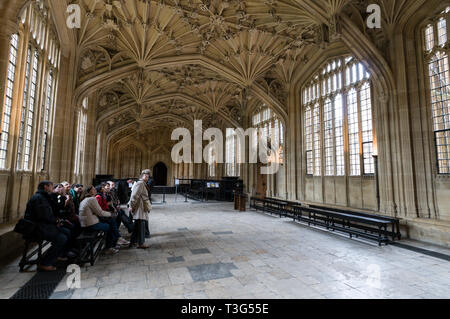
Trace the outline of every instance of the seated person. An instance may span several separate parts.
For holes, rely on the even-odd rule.
[[[127,216],[124,210],[120,209],[120,201],[117,193],[117,189],[115,187],[115,183],[112,181],[108,181],[109,188],[105,186],[106,194],[106,199],[108,203],[112,203],[109,206],[109,210],[112,214],[117,216],[116,221],[117,226],[119,229],[122,222],[131,235],[134,226],[132,216]]]
[[[118,241],[119,237],[116,232],[112,229],[111,224],[106,222],[101,222],[99,218],[102,218],[102,221],[108,218],[111,219],[111,213],[103,210],[100,206],[96,198],[97,192],[96,188],[92,186],[88,186],[85,190],[85,198],[81,201],[80,206],[80,211],[79,215],[81,226],[92,230],[103,231],[106,235],[106,241],[105,254],[115,254],[119,251],[116,246]]]
[[[75,210],[76,215],[79,215],[79,208],[81,200],[81,197],[83,193],[83,185],[79,184],[73,184],[70,189],[69,193],[71,196],[74,204]]]
[[[55,184],[53,192],[51,195],[52,201],[52,206],[54,214],[61,223],[63,227],[68,229],[72,233],[66,246],[67,250],[65,253],[66,257],[71,258],[75,258],[78,252],[77,247],[76,239],[81,233],[81,226],[79,222],[78,215],[76,215],[74,206],[73,201],[70,195],[66,193],[66,189],[70,189],[70,184],[66,182],[61,183],[63,184]]]
[[[37,237],[51,242],[51,246],[37,266],[40,271],[56,271],[55,262],[62,254],[71,235],[70,230],[61,226],[58,222],[52,208],[52,200],[50,196],[53,190],[53,183],[49,181],[43,181],[39,183],[37,191],[28,202],[26,207],[25,218],[36,223],[37,227]]]
[[[125,240],[121,235],[118,228],[116,221],[117,215],[113,212],[109,211],[110,209],[111,202],[108,202],[106,196],[107,189],[109,188],[109,184],[103,183],[96,187],[97,195],[95,196],[102,210],[112,213],[110,217],[106,218],[100,218],[100,222],[109,224],[111,229],[115,234],[118,238],[118,245],[123,246],[129,246],[129,241]]]

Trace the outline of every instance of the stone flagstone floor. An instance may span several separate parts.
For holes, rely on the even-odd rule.
[[[390,245],[379,247],[375,244],[350,239],[344,236],[305,226],[291,221],[251,211],[243,212],[234,212],[232,203],[184,203],[179,196],[176,204],[170,195],[166,205],[153,205],[150,222],[151,239],[147,240],[151,247],[147,250],[123,249],[115,256],[101,256],[94,267],[82,267],[81,289],[68,290],[64,278],[55,291],[51,298],[96,298],[100,299],[121,298],[183,298],[192,299],[215,298],[290,298],[335,298],[339,299],[374,298],[450,298],[450,262]],[[0,269],[0,298],[9,298],[36,273],[18,273],[17,259]]]

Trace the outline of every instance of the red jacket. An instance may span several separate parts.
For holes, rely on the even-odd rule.
[[[103,196],[99,195],[96,195],[96,198],[99,204],[103,211],[109,211],[109,208],[106,200]]]

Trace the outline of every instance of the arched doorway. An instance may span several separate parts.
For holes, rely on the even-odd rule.
[[[153,171],[154,186],[167,186],[167,174],[168,170],[166,165],[164,163],[160,162],[154,166]]]

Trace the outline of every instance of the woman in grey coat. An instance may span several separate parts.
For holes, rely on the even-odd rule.
[[[145,170],[141,173],[139,181],[134,184],[132,188],[132,192],[129,203],[129,208],[135,222],[134,229],[131,236],[130,242],[130,246],[133,246],[137,244],[137,248],[144,249],[148,248],[149,246],[145,244],[146,233],[148,228],[149,213],[151,209],[151,205],[148,194],[148,189],[147,182],[150,178],[151,172],[150,170]]]

